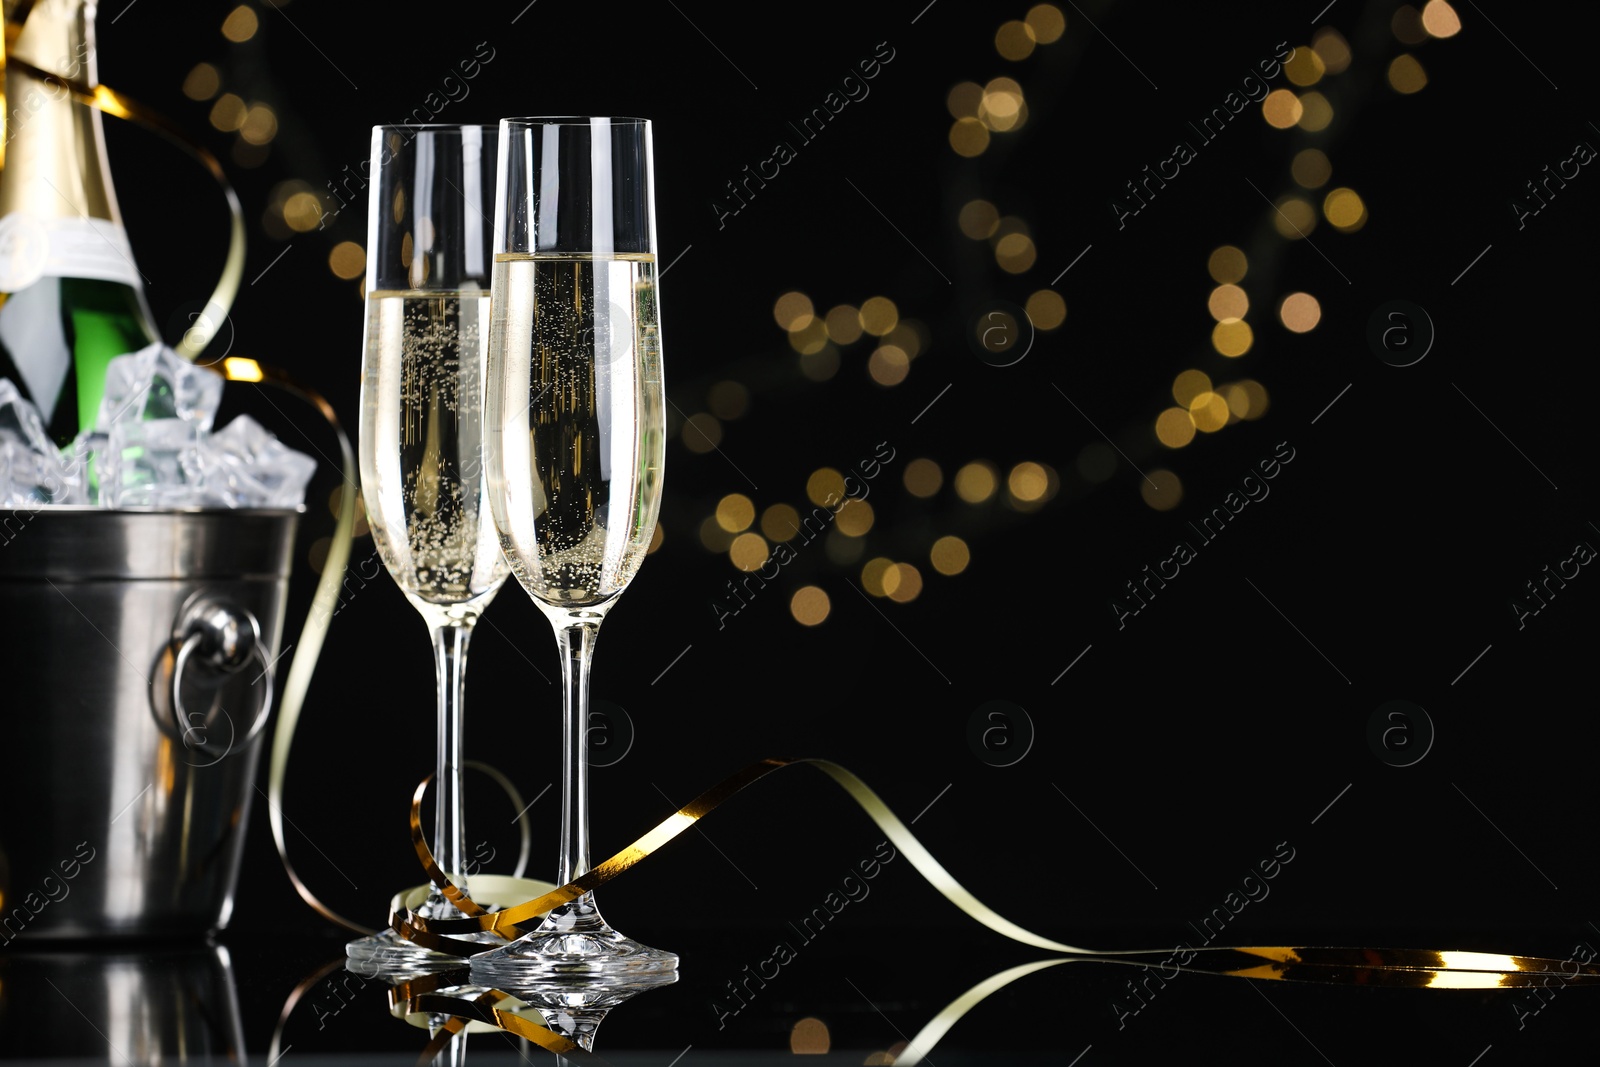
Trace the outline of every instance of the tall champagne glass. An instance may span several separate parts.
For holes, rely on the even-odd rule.
[[[455,884],[465,887],[462,788],[463,699],[468,646],[474,625],[508,574],[492,525],[483,514],[482,401],[488,330],[497,126],[380,126],[373,129],[359,454],[362,490],[376,545],[391,576],[423,617],[432,635],[436,664],[438,728],[435,829],[431,843],[439,866]],[[388,931],[349,943],[347,957],[375,972],[460,965],[459,958],[425,949]],[[419,910],[424,918],[458,918],[460,914],[435,886]],[[505,944],[505,939],[488,933],[476,935],[487,947]]]
[[[564,885],[589,870],[586,735],[591,658],[600,624],[638,570],[653,535],[662,489],[665,417],[657,307],[651,128],[647,120],[616,118],[534,118],[501,120],[489,361],[486,377],[485,444],[489,508],[510,568],[553,627],[561,658],[564,686],[561,834],[558,881]],[[551,975],[625,982],[674,975],[678,957],[640,944],[610,929],[589,893],[551,911],[538,928],[508,946],[472,957],[472,980],[510,989]]]

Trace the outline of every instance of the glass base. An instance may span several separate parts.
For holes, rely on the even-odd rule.
[[[406,940],[392,929],[385,929],[376,934],[349,942],[346,946],[347,969],[362,976],[399,978],[413,975],[442,972],[467,966],[466,958],[430,949]],[[452,935],[456,939],[482,944],[485,952],[508,944],[505,939],[489,930]]]
[[[490,985],[513,994],[538,987],[548,989],[551,982],[577,982],[594,989],[612,986],[634,989],[676,981],[678,957],[673,953],[646,946],[612,929],[600,915],[589,896],[552,910],[538,929],[509,944],[470,958],[472,983]]]

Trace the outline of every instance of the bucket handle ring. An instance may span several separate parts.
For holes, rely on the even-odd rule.
[[[247,609],[224,598],[202,595],[184,606],[163,660],[170,665],[164,687],[166,710],[170,710],[172,723],[184,748],[216,757],[206,767],[221,761],[237,747],[248,745],[264,728],[272,703],[274,684],[273,671],[256,617]],[[257,693],[257,707],[242,738],[218,700],[206,714],[184,708],[181,683],[196,653],[208,667],[222,676],[237,675],[253,664],[258,670],[249,687]],[[231,728],[226,742],[219,745],[206,735],[220,709]]]

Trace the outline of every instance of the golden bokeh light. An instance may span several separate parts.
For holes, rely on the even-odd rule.
[[[871,505],[862,499],[847,499],[835,514],[835,528],[844,535],[850,537],[861,537],[870,531],[873,525],[875,516]]]
[[[1262,102],[1262,113],[1268,124],[1276,128],[1285,129],[1292,127],[1300,120],[1302,109],[1300,100],[1292,91],[1285,89],[1277,89],[1269,93]]]
[[[1215,324],[1212,333],[1212,345],[1219,354],[1232,358],[1241,356],[1248,352],[1253,342],[1253,332],[1249,324],[1240,319]]]
[[[801,373],[808,379],[817,382],[827,381],[836,375],[840,367],[840,358],[839,351],[835,346],[828,344],[813,352],[800,354]]]
[[[927,458],[918,458],[908,463],[903,473],[903,482],[908,492],[917,497],[926,499],[937,494],[943,483],[943,476],[940,466],[934,461]]]
[[[1050,477],[1045,468],[1037,463],[1028,461],[1017,464],[1010,472],[1007,479],[1007,487],[1012,497],[1021,502],[1030,503],[1042,501],[1050,490]]]
[[[993,466],[983,461],[973,461],[960,468],[955,475],[954,484],[957,495],[964,501],[970,504],[977,504],[986,501],[995,493],[998,484],[997,473]]]
[[[975,118],[983,95],[983,87],[974,82],[966,81],[958,84],[952,88],[947,96],[947,107],[952,119]]]
[[[1064,299],[1053,290],[1041,289],[1029,295],[1024,308],[1027,317],[1036,329],[1047,332],[1060,327],[1064,322],[1067,315],[1067,309]]]
[[[1298,123],[1299,127],[1309,132],[1320,132],[1330,124],[1333,118],[1332,106],[1320,91],[1313,90],[1301,96],[1302,113]]]
[[[747,532],[736,536],[728,550],[730,562],[738,569],[747,572],[756,570],[764,566],[769,557],[768,545],[759,534]]]
[[[1025,22],[1033,32],[1035,40],[1042,44],[1052,44],[1060,38],[1066,27],[1066,21],[1060,9],[1051,4],[1039,4],[1029,9],[1025,17]]]
[[[997,51],[1001,57],[1011,61],[1020,61],[1032,54],[1036,44],[1033,31],[1027,24],[1019,20],[1011,20],[1002,24],[997,31],[994,42]]]
[[[947,535],[935,541],[930,551],[930,562],[935,571],[943,575],[952,576],[962,573],[970,564],[970,550],[964,539],[951,535]]]
[[[1001,269],[1013,274],[1023,273],[1032,267],[1037,257],[1036,248],[1030,237],[1021,233],[1012,233],[1004,236],[996,243],[994,252],[997,263]]]
[[[789,332],[788,339],[790,346],[801,355],[813,354],[821,351],[830,341],[824,321],[813,316],[806,319],[805,325]]]
[[[1446,0],[1428,0],[1421,13],[1422,28],[1431,36],[1437,38],[1449,38],[1460,32],[1461,24],[1458,14]]]
[[[820,506],[834,507],[845,497],[845,482],[843,476],[836,469],[825,467],[816,470],[809,476],[806,486],[806,495],[811,502]]]
[[[209,120],[215,129],[226,132],[238,130],[243,124],[248,113],[248,109],[242,98],[233,93],[224,93],[215,102],[209,114]]]
[[[899,384],[905,380],[909,372],[910,358],[901,347],[891,344],[883,344],[874,350],[868,360],[868,372],[873,381],[882,386],[891,387]]]
[[[268,144],[278,133],[278,123],[276,113],[269,105],[257,104],[249,108],[239,128],[240,137],[248,144],[259,146]]]
[[[718,524],[725,530],[731,533],[737,533],[747,530],[755,520],[755,506],[747,496],[737,493],[725,495],[718,503],[715,514]]]
[[[1242,288],[1232,284],[1224,284],[1214,289],[1208,297],[1208,309],[1213,318],[1219,322],[1244,318],[1249,306],[1248,296]]]
[[[1013,79],[1001,76],[993,79],[985,85],[977,114],[978,119],[988,128],[1000,132],[1006,132],[1020,127],[1026,119],[1026,107],[1021,85]]]
[[[1199,395],[1190,403],[1189,414],[1197,430],[1207,433],[1215,433],[1227,424],[1230,412],[1228,404],[1224,397],[1213,391],[1208,391]]]
[[[951,147],[958,155],[968,158],[973,158],[980,155],[987,149],[990,139],[989,129],[976,118],[964,117],[956,120],[950,128],[948,139]]]
[[[715,516],[711,516],[702,521],[699,530],[699,539],[706,550],[713,553],[721,553],[727,551],[733,543],[735,535],[723,529],[717,522]]]
[[[1317,83],[1327,70],[1322,59],[1313,48],[1302,46],[1295,49],[1290,59],[1283,64],[1283,72],[1288,81],[1297,86],[1308,87]]]
[[[808,585],[796,590],[790,601],[790,611],[793,618],[802,625],[812,627],[819,625],[826,620],[831,610],[831,603],[827,593],[818,586]]]
[[[361,245],[349,240],[336,244],[329,254],[329,265],[332,272],[339,278],[349,280],[362,275],[365,270],[365,253]]]
[[[186,76],[182,86],[182,91],[188,98],[198,101],[208,100],[215,95],[220,87],[220,75],[216,67],[209,63],[201,62],[192,68]]]
[[[714,384],[707,394],[707,405],[713,414],[723,420],[735,420],[743,416],[748,410],[750,399],[749,391],[743,384],[729,379]]]
[[[698,413],[686,419],[681,432],[681,438],[684,446],[692,452],[703,454],[715,450],[722,440],[722,428],[719,420],[707,413]]]
[[[1416,93],[1427,85],[1427,75],[1419,61],[1409,54],[1401,54],[1390,63],[1387,73],[1388,84],[1397,92],[1406,95]]]
[[[317,228],[323,217],[323,206],[319,197],[313,192],[297,192],[287,198],[283,206],[283,218],[286,225],[295,232],[309,232]]]
[[[1156,469],[1148,472],[1140,481],[1140,492],[1145,503],[1153,509],[1159,511],[1171,510],[1181,502],[1183,495],[1182,482],[1172,470]]]
[[[1002,109],[998,115],[985,107],[980,109],[979,119],[987,131],[1000,132],[1008,132],[1021,126],[1026,116],[1026,105],[1017,103],[1017,98],[1006,95],[995,97],[985,96],[985,101],[994,100],[1002,101]]]
[[[222,23],[221,30],[224,37],[235,43],[247,41],[257,33],[259,23],[255,11],[247,5],[241,4],[232,10]]]
[[[831,340],[842,345],[853,344],[863,334],[858,309],[846,303],[835,307],[829,311],[824,320],[826,331]]]
[[[895,577],[891,579],[886,576],[884,581],[887,597],[898,603],[909,603],[919,596],[923,587],[923,580],[919,570],[910,563],[899,563],[894,566]]]
[[[1308,235],[1314,230],[1317,223],[1316,210],[1310,202],[1300,197],[1287,197],[1278,202],[1272,216],[1273,225],[1279,234],[1288,239],[1299,239]]]
[[[800,517],[796,509],[787,504],[780,503],[769,506],[762,514],[760,521],[761,532],[769,540],[775,542],[786,542],[800,533]]]
[[[862,586],[866,592],[875,597],[884,597],[898,584],[900,576],[893,561],[881,556],[868,561],[862,568],[860,574]]]
[[[1316,148],[1307,148],[1297,153],[1291,164],[1291,174],[1297,184],[1308,189],[1316,189],[1324,185],[1331,178],[1331,164],[1325,153]]]
[[[1207,267],[1208,272],[1215,282],[1226,284],[1236,284],[1244,278],[1247,272],[1248,265],[1246,255],[1235,246],[1225,245],[1217,248],[1209,255]]]
[[[1404,4],[1396,10],[1391,19],[1391,31],[1397,40],[1406,45],[1419,45],[1428,39],[1428,33],[1424,27],[1420,12],[1410,4]]]
[[[796,291],[783,293],[775,302],[773,312],[776,323],[781,329],[792,332],[804,328],[814,319],[814,309],[811,299],[806,294]]]
[[[1253,379],[1245,379],[1224,387],[1224,393],[1227,398],[1230,410],[1241,419],[1252,420],[1259,419],[1267,412],[1269,405],[1269,398],[1265,387]]]
[[[1285,297],[1279,308],[1279,318],[1285,328],[1295,333],[1305,333],[1315,328],[1320,321],[1321,315],[1320,303],[1311,294],[1303,292],[1294,292]]]
[[[661,546],[664,542],[664,526],[658,521],[653,530],[651,540],[646,552],[647,555],[655,553]]]
[[[1361,197],[1352,189],[1345,187],[1333,189],[1324,199],[1323,212],[1329,223],[1343,232],[1352,232],[1361,228],[1367,220],[1367,210]]]
[[[1172,407],[1164,410],[1158,416],[1155,423],[1155,431],[1158,441],[1166,447],[1175,449],[1185,447],[1193,440],[1196,430],[1194,421],[1187,408]]]
[[[858,314],[860,325],[865,332],[874,336],[881,337],[891,332],[899,322],[898,310],[894,302],[887,297],[873,296],[863,303]]]
[[[1328,74],[1338,74],[1348,69],[1352,56],[1348,43],[1341,33],[1333,27],[1325,27],[1313,36],[1313,48],[1321,59]]]
[[[995,233],[999,223],[999,212],[995,205],[987,200],[975,199],[964,204],[958,215],[958,225],[964,235],[975,240],[987,239]]]
[[[997,356],[1008,353],[1012,346],[1011,341],[1017,337],[1019,324],[1016,317],[1006,310],[996,309],[980,314],[973,326],[971,338],[986,351]]]
[[[1175,377],[1171,390],[1174,400],[1186,410],[1196,396],[1212,389],[1212,382],[1208,375],[1196,369],[1190,369],[1182,372]]]
[[[916,320],[903,320],[883,338],[888,342],[902,349],[910,359],[914,360],[922,351],[924,343],[923,335],[924,331]]]

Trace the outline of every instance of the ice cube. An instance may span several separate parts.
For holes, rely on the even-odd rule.
[[[109,434],[114,426],[124,421],[177,420],[192,422],[205,432],[211,429],[224,386],[224,379],[214,372],[189,362],[158,342],[130,354],[114,358],[107,367],[105,387],[94,430]]]
[[[242,414],[205,440],[202,456],[207,502],[217,506],[240,507],[297,507],[302,504],[306,487],[316,470],[316,460],[287,447],[251,417]]]
[[[172,418],[141,421],[127,419],[113,423],[104,449],[96,457],[99,479],[99,505],[113,508],[139,506],[164,507],[200,506],[205,504],[201,446],[204,434],[197,421]]]
[[[108,436],[91,430],[82,431],[73,442],[60,451],[60,459],[63,466],[73,480],[78,491],[71,503],[92,504],[98,503],[99,468],[100,458],[108,447]]]
[[[81,477],[64,463],[43,425],[42,419],[34,407],[9,380],[0,379],[0,506],[85,503]]]
[[[41,416],[30,402],[22,396],[15,384],[7,379],[0,379],[0,436],[11,438],[29,450],[35,452],[53,452],[56,448],[45,430]]]

